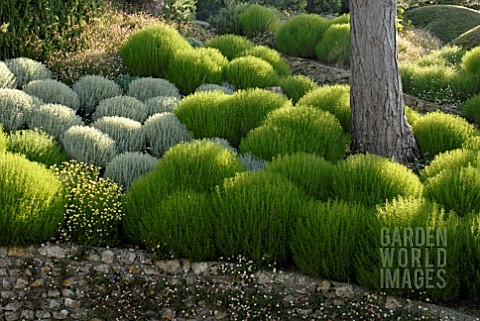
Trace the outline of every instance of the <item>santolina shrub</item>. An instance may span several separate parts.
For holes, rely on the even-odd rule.
[[[80,102],[81,110],[86,114],[91,114],[95,111],[96,107],[100,102],[105,99],[121,95],[122,91],[119,85],[118,85],[113,81],[105,78],[101,76],[91,75],[86,75],[81,78],[73,84],[73,89],[77,94],[79,98]]]
[[[459,168],[466,167],[470,165],[475,166],[480,165],[480,157],[477,151],[473,150],[461,149],[456,149],[444,152],[437,155],[435,157],[421,172],[421,177],[423,181],[427,181],[432,178],[444,171],[451,171]]]
[[[480,95],[476,95],[468,99],[464,104],[460,106],[461,111],[462,111],[467,119],[472,122],[476,124],[480,124]]]
[[[144,102],[145,101],[151,98],[161,96],[172,96],[179,97],[180,95],[178,88],[173,84],[166,79],[146,77],[147,78],[139,78],[134,80],[130,83],[127,95],[138,99]]]
[[[145,107],[146,105],[148,111],[148,115],[151,116],[158,113],[169,112],[173,112],[174,108],[179,104],[180,100],[178,97],[172,96],[158,96],[146,100],[145,103]]]
[[[9,131],[20,129],[24,126],[31,117],[31,114],[34,108],[34,103],[32,97],[20,90],[0,88],[0,122],[3,126],[4,130]]]
[[[100,102],[96,109],[95,113],[93,115],[93,119],[96,120],[106,116],[117,116],[122,117],[129,118],[138,122],[143,123],[147,119],[149,112],[148,107],[141,101],[133,97],[125,96],[118,96],[106,99]]]
[[[422,117],[422,116],[420,113],[413,109],[409,107],[405,106],[405,112],[407,119],[408,123],[412,126],[416,121]]]
[[[142,151],[145,146],[145,135],[141,123],[128,118],[115,116],[107,116],[99,119],[92,124],[93,127],[110,136],[115,143],[118,153],[128,152]]]
[[[201,84],[195,91],[195,92],[208,91],[213,91],[218,90],[223,92],[226,94],[233,94],[235,90],[234,88],[228,87],[223,85],[213,84]]]
[[[0,153],[2,153],[6,151],[7,146],[8,142],[6,133],[3,131],[3,127],[0,123]]]
[[[141,176],[155,169],[158,164],[157,158],[147,154],[136,152],[125,152],[114,157],[111,162],[109,162],[105,169],[104,177],[112,180],[127,190],[133,182]]]
[[[277,51],[266,46],[257,46],[246,50],[237,55],[237,57],[247,56],[251,56],[259,58],[271,64],[274,69],[279,76],[288,76],[292,74],[292,72],[289,65],[283,60],[281,56]]]
[[[259,4],[251,4],[239,17],[239,21],[243,32],[246,36],[251,37],[255,35],[260,33],[274,30],[276,20],[276,16],[272,9],[266,7]]]
[[[14,74],[15,78],[15,87],[20,89],[24,87],[25,85],[31,81],[51,78],[52,73],[43,63],[35,61],[31,59],[22,57],[20,58],[15,58],[6,60],[5,63],[9,70]]]
[[[24,88],[24,92],[31,95],[39,98],[46,103],[61,104],[69,107],[75,110],[78,110],[80,106],[80,101],[77,94],[69,87],[63,83],[56,80],[50,79],[43,79],[41,80],[35,80],[28,83]]]
[[[282,89],[285,95],[293,100],[294,103],[296,103],[308,92],[318,87],[318,86],[313,80],[306,76],[302,75],[296,75],[292,76],[282,77],[279,82],[279,85]]]
[[[74,110],[64,105],[52,104],[45,104],[34,110],[31,117],[28,122],[28,127],[32,129],[38,129],[45,132],[59,140],[68,129],[73,126],[79,126],[84,124],[81,118],[76,114]]]
[[[14,74],[10,71],[4,62],[0,61],[0,88],[15,88],[15,78]]]
[[[256,87],[263,88],[273,86],[277,84],[279,79],[278,75],[275,71],[271,64],[262,59],[251,56],[245,56],[243,57],[235,58],[224,67],[224,75],[226,80],[237,88],[243,89]]]
[[[244,37],[228,34],[230,35],[224,35],[210,39],[205,42],[205,46],[218,49],[227,59],[231,60],[239,54],[244,51],[250,49],[254,47],[254,44]]]
[[[466,72],[471,73],[477,76],[478,77],[480,77],[480,47],[476,47],[466,52],[462,59],[461,66],[462,70]]]
[[[321,40],[315,45],[315,52],[318,59],[325,62],[341,66],[349,66],[350,62],[350,25],[348,24],[335,24],[330,26],[325,32]]]

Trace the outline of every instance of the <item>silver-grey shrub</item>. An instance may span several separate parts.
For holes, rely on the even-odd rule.
[[[0,61],[0,88],[14,88],[15,86],[15,77],[13,73],[9,70],[5,63]]]
[[[141,101],[133,97],[125,96],[118,96],[110,98],[101,101],[97,107],[95,112],[93,115],[93,119],[96,120],[106,116],[117,116],[122,117],[129,118],[142,123],[147,119],[148,115],[148,109],[146,105]]]
[[[20,129],[25,125],[30,118],[34,107],[34,103],[32,97],[22,91],[15,89],[0,88],[0,124],[3,124],[4,130],[9,131]]]
[[[222,138],[215,137],[213,138],[203,138],[202,141],[209,141],[218,144],[227,149],[235,153],[237,153],[237,151],[226,139]]]
[[[77,115],[76,115],[74,110],[66,106],[58,104],[44,104],[34,110],[31,117],[28,122],[28,127],[32,129],[39,129],[49,134],[59,140],[64,133],[72,126],[79,126],[84,124],[81,118]]]
[[[147,106],[149,113],[149,115],[153,115],[158,113],[169,112],[173,112],[173,109],[179,104],[180,100],[178,97],[172,96],[157,96],[146,100],[145,105]]]
[[[242,164],[248,172],[249,171],[259,171],[263,170],[266,164],[265,160],[261,159],[254,155],[250,153],[247,153],[243,154],[238,154],[238,158],[241,160]]]
[[[81,162],[103,167],[115,157],[117,153],[115,143],[110,136],[92,127],[84,126],[73,126],[65,132],[61,139],[61,141],[69,157]]]
[[[181,142],[188,141],[193,139],[193,135],[178,119],[173,113],[161,113],[160,114],[156,114],[149,117],[143,126],[149,151],[156,157],[160,157],[171,147]]]
[[[93,75],[88,75],[81,77],[78,81],[73,84],[72,88],[77,94],[80,100],[81,109],[87,114],[92,114],[97,106],[102,100],[113,97],[122,95],[122,91],[119,85],[118,85],[113,81],[101,76]]]
[[[20,58],[15,58],[6,60],[5,63],[9,70],[14,74],[15,78],[15,84],[16,88],[22,88],[31,81],[36,80],[47,79],[51,78],[52,74],[50,70],[43,63],[32,60],[32,59],[22,57]]]
[[[141,123],[128,118],[115,116],[107,116],[99,119],[92,124],[93,127],[110,136],[115,142],[118,153],[127,152],[137,152],[143,150],[145,143],[145,135]]]
[[[105,178],[109,178],[122,186],[126,189],[128,189],[134,180],[147,173],[154,170],[158,164],[158,159],[148,154],[136,152],[125,152],[114,157],[110,163],[106,167],[104,175]]]
[[[127,95],[134,97],[140,100],[145,101],[148,99],[159,96],[171,96],[180,97],[179,89],[172,83],[167,80],[160,78],[145,77],[143,78],[139,78],[131,82],[128,90]]]
[[[61,104],[69,107],[75,110],[78,110],[80,105],[80,101],[76,92],[75,92],[69,87],[65,84],[56,80],[50,79],[44,79],[40,80],[35,80],[30,82],[24,87],[24,91],[29,94],[38,97],[46,103]]]
[[[212,91],[219,90],[225,93],[226,94],[232,94],[234,93],[234,89],[230,88],[229,87],[216,84],[201,84],[195,91],[195,92],[204,91]]]

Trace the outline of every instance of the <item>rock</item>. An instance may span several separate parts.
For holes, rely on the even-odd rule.
[[[107,250],[102,253],[102,262],[106,264],[112,264],[114,259],[114,253],[111,251]]]
[[[58,290],[54,289],[55,290],[49,290],[47,293],[48,297],[51,298],[56,298],[60,297],[60,292]]]
[[[137,257],[137,256],[134,252],[128,251],[122,251],[120,255],[119,255],[117,259],[120,263],[124,264],[129,265],[134,263]]]
[[[14,301],[9,303],[3,308],[7,311],[17,311],[21,308],[23,304],[21,302],[17,301]]]
[[[72,296],[73,294],[74,296],[74,292],[70,289],[63,289],[62,292],[62,296],[67,298]]]
[[[203,262],[201,263],[194,263],[192,264],[192,268],[193,272],[197,275],[204,274],[208,271],[208,264]]]
[[[335,293],[338,297],[345,298],[351,297],[354,293],[352,285],[349,284],[338,287],[335,291]]]
[[[45,311],[37,310],[35,313],[35,317],[41,319],[49,318],[51,317],[51,313],[47,311]]]
[[[15,284],[15,286],[14,288],[18,290],[21,289],[26,289],[28,287],[29,283],[27,280],[20,278],[18,278]]]
[[[226,313],[222,311],[214,311],[214,316],[216,320],[221,320],[227,317],[227,313]]]
[[[19,318],[19,314],[15,312],[5,312],[4,317],[5,315],[5,321],[11,321],[18,320]]]
[[[5,268],[10,266],[11,264],[11,260],[7,258],[6,259],[4,258],[0,258],[0,268]]]
[[[54,312],[52,313],[53,317],[53,319],[62,320],[67,318],[69,313],[67,310],[64,309],[59,312]]]
[[[389,297],[388,297],[385,304],[385,308],[390,310],[391,309],[393,310],[399,307],[401,307],[401,305],[396,299]]]
[[[49,306],[48,304],[49,309],[55,309],[61,306],[61,304],[58,300],[52,299],[49,302]]]
[[[175,311],[169,308],[164,308],[161,313],[163,321],[164,320],[173,320],[175,317]]]
[[[30,310],[23,310],[21,313],[20,317],[23,319],[31,320],[34,319],[35,315],[34,311]]]
[[[5,258],[8,254],[8,249],[4,247],[0,247],[0,258]]]
[[[168,261],[160,261],[156,262],[156,266],[160,267],[159,268],[167,273],[172,274],[177,274],[182,272],[182,269],[179,261],[177,260],[170,260]]]
[[[43,256],[61,259],[65,258],[67,254],[67,251],[63,248],[59,246],[55,246],[45,245],[38,249],[38,252]]]
[[[64,301],[64,303],[67,308],[76,309],[80,307],[82,305],[76,300],[74,300],[70,298],[66,298]]]
[[[323,280],[322,282],[318,284],[317,289],[317,291],[328,292],[331,286],[331,283],[327,280]]]
[[[30,257],[30,255],[29,248],[25,248],[13,247],[8,249],[8,256],[19,257]]]

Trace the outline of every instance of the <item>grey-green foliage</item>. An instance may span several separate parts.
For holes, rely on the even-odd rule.
[[[74,126],[67,130],[61,140],[61,141],[69,157],[81,162],[103,167],[114,158],[117,153],[115,143],[111,137],[92,127],[84,126]]]
[[[227,149],[235,153],[237,153],[237,151],[227,140],[223,138],[214,137],[212,138],[203,138],[202,141],[209,141],[218,144]]]
[[[41,99],[35,96],[31,95],[29,96],[32,98],[34,105],[34,109],[38,109],[40,106],[45,105],[45,102]]]
[[[143,150],[145,143],[145,135],[141,123],[128,118],[115,116],[107,116],[99,119],[93,123],[93,127],[110,136],[115,141],[117,150],[120,153],[128,151],[133,152]]]
[[[4,130],[9,131],[20,129],[24,126],[29,119],[34,108],[34,103],[32,97],[25,93],[19,90],[2,88],[0,91],[0,124],[3,124]]]
[[[146,101],[147,99],[159,96],[171,96],[180,97],[179,89],[172,83],[167,80],[160,78],[145,77],[134,80],[130,83],[127,95],[134,97],[142,101]]]
[[[112,80],[107,79],[101,76],[93,75],[86,75],[81,78],[73,84],[73,90],[77,93],[80,100],[81,107],[85,112],[86,114],[90,114],[94,112],[99,102],[105,99],[121,95],[123,90]]]
[[[173,96],[159,96],[148,99],[144,102],[147,107],[149,115],[153,115],[158,113],[167,112],[173,112],[173,109],[177,106],[180,101],[181,100],[177,97]]]
[[[34,110],[31,117],[28,122],[28,127],[32,129],[39,129],[49,134],[59,140],[64,133],[72,126],[78,126],[84,124],[81,118],[77,115],[76,115],[74,110],[66,106],[58,104],[45,104]]]
[[[147,144],[148,144],[150,153],[157,157],[161,157],[169,148],[181,142],[188,141],[193,139],[193,135],[178,119],[173,113],[161,113],[160,114],[156,114],[148,118],[143,127],[145,132]]]
[[[148,109],[146,105],[142,102],[134,97],[124,96],[118,96],[106,99],[100,102],[96,109],[95,113],[93,115],[93,119],[97,120],[105,116],[117,116],[122,117],[129,118],[142,123],[147,119],[148,115]]]
[[[195,92],[204,91],[210,91],[219,90],[225,93],[226,94],[232,94],[234,93],[234,89],[231,88],[226,86],[215,84],[202,84],[202,85],[198,87],[195,91]]]
[[[0,88],[14,88],[15,86],[15,77],[13,73],[9,70],[5,63],[0,61]]]
[[[136,152],[125,152],[114,157],[110,163],[106,167],[104,175],[105,178],[109,178],[121,185],[127,190],[134,181],[141,176],[155,169],[158,164],[157,158],[147,154]]]
[[[41,80],[35,80],[30,82],[24,87],[24,91],[28,94],[38,97],[46,103],[61,104],[69,107],[75,110],[78,110],[80,105],[80,101],[77,94],[69,87],[65,84],[56,80],[50,79],[43,79]]]
[[[15,58],[6,60],[5,63],[10,70],[15,76],[15,84],[16,88],[22,88],[31,81],[35,80],[46,79],[51,78],[52,74],[50,70],[42,63],[33,60],[28,58],[20,57],[22,58]]]
[[[238,158],[241,160],[242,164],[248,172],[249,171],[259,171],[263,170],[266,164],[265,160],[261,159],[254,155],[250,153],[246,153],[242,154],[238,154]]]

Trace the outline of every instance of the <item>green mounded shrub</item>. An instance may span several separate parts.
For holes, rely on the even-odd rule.
[[[250,131],[242,141],[239,147],[240,152],[245,153],[250,152],[259,157],[268,161],[272,160],[276,155],[286,155],[301,152],[312,153],[325,158],[330,161],[338,161],[344,157],[350,140],[349,137],[344,134],[340,124],[334,116],[327,112],[311,107],[303,106],[301,107],[287,107],[276,110],[270,113],[262,125]]]
[[[67,194],[67,202],[65,206],[64,219],[64,223],[62,227],[62,233],[65,241],[70,241],[76,244],[94,246],[112,246],[118,244],[121,237],[119,231],[120,223],[123,216],[121,199],[122,197],[119,186],[109,179],[99,178],[100,168],[72,160],[52,167],[53,173],[60,179],[63,184]]]
[[[316,56],[319,60],[341,66],[349,66],[350,62],[350,24],[333,24],[325,32],[321,40],[316,44],[315,49]]]
[[[456,236],[463,240],[465,246],[462,252],[464,259],[459,262],[463,272],[462,284],[464,284],[465,292],[469,294],[468,298],[475,302],[480,301],[480,221],[480,213],[471,213],[465,217],[462,222],[462,227],[459,231]]]
[[[154,97],[163,96],[169,96],[180,97],[179,91],[177,87],[166,79],[145,77],[147,78],[140,78],[136,79],[130,83],[127,95],[138,99],[144,102],[149,99]]]
[[[349,24],[350,22],[350,15],[351,14],[347,13],[338,16],[330,21],[331,25],[340,24]]]
[[[476,150],[476,151],[480,150],[480,136],[476,136],[468,138],[463,144],[462,147],[464,149]]]
[[[478,125],[480,125],[480,95],[476,95],[468,99],[464,104],[460,106],[461,111],[462,111],[467,119],[472,122]]]
[[[289,76],[281,78],[279,82],[279,85],[282,89],[285,95],[293,100],[294,103],[296,103],[308,92],[318,87],[318,85],[310,78],[306,76],[302,75],[292,75],[294,76]]]
[[[439,49],[433,51],[419,59],[415,62],[420,66],[436,66],[434,65],[441,66],[439,65],[448,66],[458,66],[461,62],[462,58],[465,54],[465,50],[457,46],[447,45]]]
[[[361,204],[367,207],[373,207],[400,196],[406,196],[421,197],[423,190],[423,186],[418,176],[405,166],[397,163],[389,159],[372,154],[358,154],[347,158],[338,164],[334,173],[333,188],[333,195],[338,198],[348,202],[357,203]]]
[[[115,116],[106,116],[95,121],[92,126],[111,137],[115,143],[118,153],[129,152],[138,152],[143,150],[145,145],[145,134],[141,123],[128,118]]]
[[[58,164],[67,160],[67,155],[63,147],[51,136],[42,131],[34,130],[21,130],[10,133],[8,140],[7,151],[14,153],[23,154],[29,160],[44,164],[48,167],[54,164]]]
[[[224,69],[224,75],[226,80],[237,88],[243,89],[256,87],[261,88],[269,87],[277,85],[279,79],[278,75],[272,65],[262,59],[251,56],[245,56],[243,57],[235,58],[226,65]]]
[[[94,120],[97,120],[103,117],[108,116],[116,116],[128,118],[143,123],[147,118],[149,114],[148,107],[141,101],[133,97],[127,96],[117,96],[115,97],[109,98],[101,101],[97,107],[95,113],[92,115]]]
[[[456,45],[468,50],[478,46],[480,46],[480,25],[478,26],[473,28],[467,31],[456,38],[449,43],[452,45]]]
[[[57,104],[45,104],[34,110],[31,117],[28,122],[28,127],[31,129],[38,129],[45,132],[59,140],[68,129],[73,126],[79,126],[84,124],[81,118],[76,114],[74,110],[66,106]]]
[[[24,88],[24,92],[31,95],[35,96],[39,98],[46,103],[61,104],[69,107],[75,110],[78,110],[80,106],[80,101],[76,92],[66,85],[56,80],[50,79],[43,79],[41,80],[35,80],[28,83]]]
[[[205,42],[205,46],[218,49],[226,58],[230,60],[234,59],[237,55],[246,50],[254,48],[254,44],[246,38],[244,37],[231,34],[227,34],[229,35],[224,35],[209,39]]]
[[[111,137],[92,127],[82,126],[73,126],[67,130],[61,139],[61,141],[69,157],[78,161],[94,165],[103,167],[114,158],[117,152],[115,143]]]
[[[145,136],[148,147],[148,151],[156,157],[160,157],[171,147],[179,143],[189,141],[193,139],[193,135],[178,119],[173,113],[163,112],[165,113],[155,114],[149,117],[143,126],[142,130]]]
[[[251,37],[262,32],[273,31],[276,20],[276,16],[273,10],[264,6],[260,4],[251,4],[239,17],[240,24],[243,32],[246,36]]]
[[[302,189],[305,194],[316,199],[324,201],[328,200],[332,196],[334,165],[330,162],[321,157],[311,154],[300,152],[295,154],[276,157],[270,162],[266,164],[265,171],[278,174],[286,178],[297,186]]]
[[[114,157],[111,162],[109,162],[105,169],[104,177],[112,180],[126,189],[128,189],[134,181],[143,175],[154,170],[158,164],[158,159],[150,155],[138,152],[125,152]]]
[[[177,51],[184,49],[192,49],[191,45],[173,28],[168,25],[158,25],[148,26],[132,33],[125,41],[120,49],[120,55],[128,70],[132,76],[137,76],[146,77],[150,76],[160,78],[164,76],[170,59],[174,56]]]
[[[148,111],[148,115],[151,116],[158,113],[169,112],[173,112],[174,108],[179,104],[180,100],[178,97],[172,96],[158,96],[146,100],[145,103],[145,107],[146,105]]]
[[[240,21],[240,15],[252,4],[245,2],[232,2],[230,3],[226,3],[226,6],[220,9],[218,13],[210,18],[209,21],[215,28],[217,33],[221,35],[228,34],[233,34],[238,35],[242,33],[242,29]]]
[[[14,75],[8,68],[4,62],[0,61],[0,88],[15,88],[15,83],[16,79]]]
[[[62,184],[45,166],[28,160],[25,156],[11,153],[0,153],[0,231],[0,246],[13,246],[37,244],[49,241],[56,236],[59,225],[62,221],[63,217],[64,196]]]
[[[250,172],[238,174],[235,178],[225,180],[224,184],[218,189],[215,200],[215,216],[214,225],[216,244],[220,255],[224,257],[245,256],[259,262],[284,264],[287,260],[289,251],[288,246],[296,220],[303,212],[303,205],[306,200],[305,196],[299,189],[286,179],[276,174],[264,172]]]
[[[451,85],[453,93],[452,95],[454,98],[452,103],[458,106],[462,104],[471,97],[480,93],[480,77],[474,74],[460,71],[453,79]]]
[[[429,161],[433,159],[435,155],[443,152],[461,147],[465,140],[473,136],[478,136],[478,133],[476,129],[464,119],[458,116],[447,114],[440,112],[432,112],[423,116],[413,124],[413,131],[421,152],[425,160]]]
[[[307,58],[311,58],[315,57],[315,46],[322,38],[325,32],[330,27],[330,21],[315,14],[301,14],[291,19],[280,27],[277,32],[275,40],[278,50],[288,55],[293,56]]]
[[[350,85],[340,85],[329,85],[320,87],[307,93],[298,101],[297,106],[309,106],[330,112],[332,114],[339,120],[345,132],[350,133],[351,131],[351,119],[350,96]]]
[[[22,129],[32,116],[32,112],[35,106],[32,97],[25,93],[19,90],[13,89],[0,88],[0,124],[2,124],[4,130],[9,131],[20,129]]]
[[[432,178],[444,171],[451,171],[459,168],[466,167],[470,165],[475,166],[480,165],[480,158],[476,150],[470,150],[461,148],[463,149],[456,149],[447,151],[436,155],[434,159],[421,171],[421,177],[423,181],[427,181]]]
[[[6,152],[8,143],[7,134],[3,131],[3,127],[0,123],[0,153]]]
[[[213,138],[204,138],[200,140],[203,141],[207,141],[212,142],[218,144],[223,147],[235,153],[237,153],[237,152],[236,148],[231,145],[227,140],[222,138],[215,137]]]
[[[226,94],[233,94],[235,91],[235,89],[223,85],[213,84],[201,84],[195,91],[195,92],[212,91],[221,91]]]
[[[27,84],[31,81],[36,80],[40,80],[47,79],[51,78],[52,74],[51,72],[43,63],[32,60],[32,59],[22,57],[20,58],[15,58],[6,60],[5,63],[9,70],[14,74],[15,78],[15,87],[21,89]]]
[[[272,65],[274,69],[279,76],[288,76],[292,74],[292,70],[291,70],[289,65],[283,60],[281,56],[277,51],[266,46],[257,46],[246,50],[237,55],[237,57],[247,56],[251,56],[256,57],[262,59]]]
[[[82,110],[87,114],[92,114],[95,110],[97,106],[102,100],[113,97],[122,95],[122,89],[112,80],[107,79],[101,76],[91,75],[82,76],[78,81],[74,83],[72,88],[77,94],[80,100],[80,105]]]
[[[476,75],[476,77],[480,77],[480,46],[475,48],[474,48],[466,52],[462,59],[461,66],[463,71]]]
[[[413,109],[407,106],[405,106],[405,112],[407,119],[408,123],[412,126],[416,121],[422,117],[422,116],[420,113]]]
[[[298,218],[290,244],[295,264],[305,273],[314,277],[345,282],[353,282],[355,278],[355,262],[352,258],[357,254],[356,244],[352,244],[352,236],[360,237],[364,232],[366,223],[374,214],[372,210],[367,210],[360,206],[339,201],[332,201],[324,202],[312,201],[306,208],[304,214]]]
[[[171,59],[168,66],[166,76],[169,80],[177,85],[182,94],[189,94],[195,91],[195,89],[204,83],[211,83],[220,84],[223,80],[223,68],[228,64],[228,60],[215,48],[197,48],[194,49],[178,51]]]
[[[244,154],[237,154],[237,156],[240,160],[246,171],[260,171],[264,169],[267,162],[266,161],[261,159],[250,153],[246,153]]]

